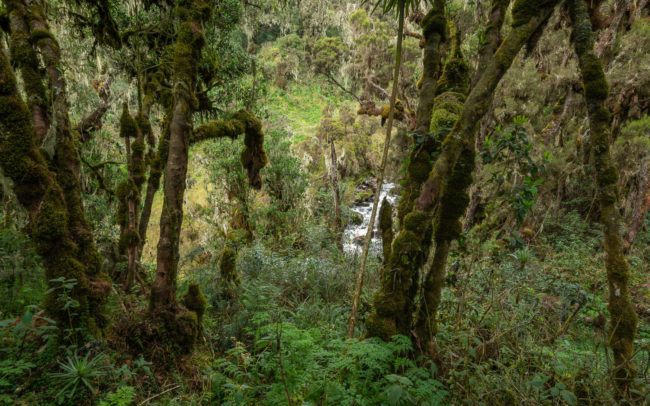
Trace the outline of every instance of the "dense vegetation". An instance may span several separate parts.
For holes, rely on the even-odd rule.
[[[650,403],[650,8],[647,0],[380,0],[376,1],[305,0],[0,0],[0,405],[456,405],[585,405]]]

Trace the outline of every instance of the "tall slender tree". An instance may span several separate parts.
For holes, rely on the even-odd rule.
[[[629,266],[624,254],[619,215],[617,207],[618,199],[617,183],[618,172],[610,154],[611,114],[605,105],[609,90],[602,64],[594,50],[594,38],[589,13],[589,6],[585,0],[568,0],[569,12],[573,28],[572,38],[578,59],[589,120],[600,210],[600,221],[604,230],[604,245],[606,253],[606,264],[609,293],[609,302],[608,306],[610,314],[609,341],[614,357],[613,379],[619,397],[627,396],[636,375],[636,370],[633,362],[634,344],[638,320],[637,315],[631,302],[628,288]]]
[[[398,31],[392,87],[388,120],[386,128],[386,134],[381,162],[376,182],[376,188],[368,227],[364,241],[361,255],[359,268],[357,273],[354,292],[352,300],[352,306],[348,326],[348,338],[354,337],[354,330],[357,320],[358,307],[363,283],[363,279],[370,242],[374,233],[374,225],[380,197],[380,192],[383,184],[386,165],[390,145],[392,129],[395,116],[395,108],[397,97],[400,70],[402,55],[402,45],[404,29],[404,16],[407,0],[398,0],[390,2],[384,4],[384,11],[389,11],[396,6],[398,10]]]

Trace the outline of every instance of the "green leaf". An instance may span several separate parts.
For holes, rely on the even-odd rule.
[[[576,395],[571,392],[567,390],[562,390],[560,393],[563,400],[568,404],[572,406],[577,404],[578,401]]]
[[[388,403],[391,405],[398,405],[401,398],[402,398],[404,391],[399,385],[395,384],[390,386],[386,392],[387,396]]]

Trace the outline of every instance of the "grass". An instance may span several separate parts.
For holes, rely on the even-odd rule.
[[[271,113],[271,121],[281,121],[286,120],[286,127],[293,135],[293,143],[297,144],[316,135],[325,108],[331,105],[336,108],[347,98],[342,98],[330,87],[332,86],[316,77],[315,79],[307,83],[291,82],[288,87],[287,92],[272,85],[266,102]]]

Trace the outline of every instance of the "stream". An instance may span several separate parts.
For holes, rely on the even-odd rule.
[[[344,231],[343,236],[343,248],[346,253],[355,254],[360,254],[362,250],[365,237],[370,220],[374,196],[372,196],[362,203],[351,207],[350,209],[362,217],[362,221],[359,225],[353,224],[348,225]],[[386,183],[382,185],[380,193],[379,206],[377,210],[377,217],[384,198],[386,197],[388,201],[394,207],[398,197],[389,192],[397,186],[393,183]],[[371,241],[370,250],[374,252],[378,252],[382,249],[381,242],[377,229],[378,222],[376,217],[374,228],[374,235]]]

